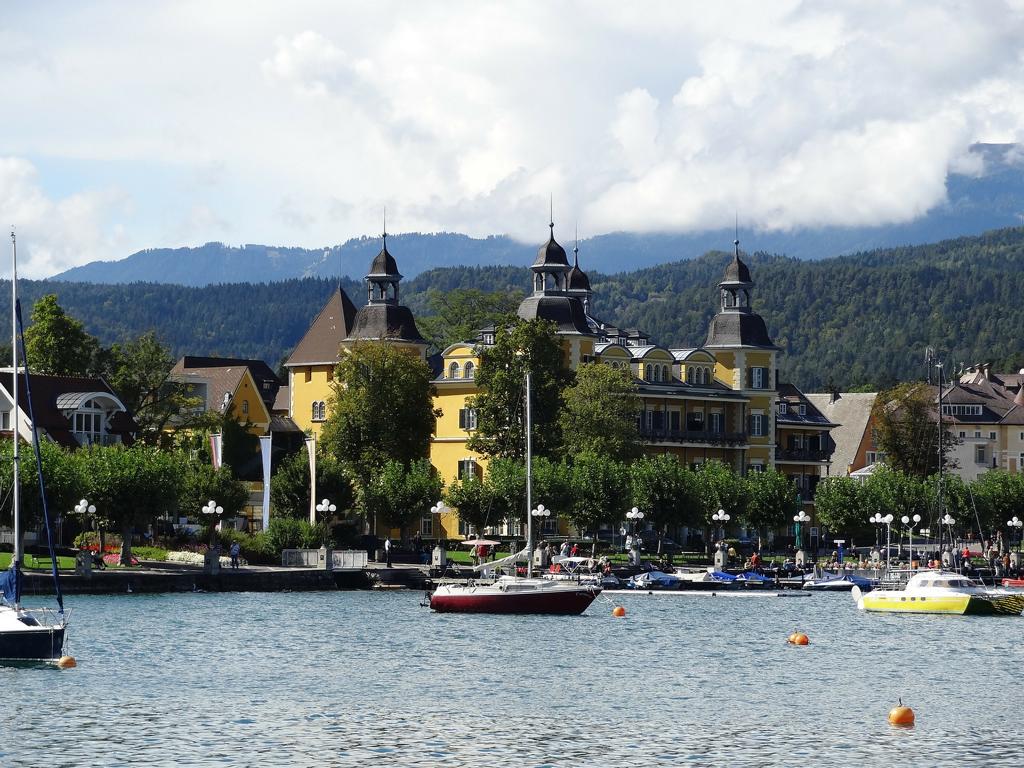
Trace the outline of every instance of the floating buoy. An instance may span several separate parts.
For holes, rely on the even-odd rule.
[[[77,665],[76,659],[72,656],[61,656],[57,662],[57,666],[61,669],[67,669],[76,667]]]
[[[898,706],[891,709],[888,714],[888,720],[890,724],[900,726],[913,726],[915,722],[915,714],[912,708],[902,705],[902,701],[900,697]]]
[[[805,633],[797,631],[791,634],[788,639],[787,642],[791,644],[805,646],[809,644],[809,637]]]
[[[625,617],[626,613],[625,609],[622,605],[613,607],[612,616],[615,617]]]

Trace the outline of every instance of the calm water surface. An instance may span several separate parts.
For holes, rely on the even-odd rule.
[[[1023,619],[874,615],[857,612],[849,595],[815,595],[807,598],[612,596],[629,612],[625,619],[611,618],[611,603],[600,599],[581,618],[436,615],[418,605],[421,593],[322,592],[313,593],[72,596],[71,650],[80,664],[75,670],[0,667],[5,716],[0,721],[0,766],[422,766],[831,765],[1017,765],[1024,756],[1019,733]],[[889,727],[885,716],[899,695],[918,712],[914,729]],[[797,627],[810,634],[810,647],[789,647],[784,640]]]

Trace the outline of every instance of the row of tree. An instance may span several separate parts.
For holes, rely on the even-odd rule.
[[[934,536],[938,534],[941,519],[948,513],[956,520],[955,527],[958,534],[965,535],[969,530],[984,538],[1005,527],[1005,521],[1019,515],[1024,506],[1024,474],[993,470],[982,474],[974,482],[964,482],[959,476],[948,474],[922,477],[881,465],[865,482],[845,477],[828,478],[819,484],[816,491],[815,503],[818,522],[832,532],[855,540],[874,539],[875,533],[869,519],[876,513],[884,516],[892,513],[896,527],[903,516],[911,518],[916,514],[922,517],[921,527],[930,528]]]

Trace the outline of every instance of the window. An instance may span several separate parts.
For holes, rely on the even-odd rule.
[[[708,431],[712,433],[719,434],[723,433],[723,424],[724,420],[722,412],[711,412],[708,417]]]
[[[704,428],[704,414],[700,411],[691,411],[687,413],[687,430],[692,431],[702,431]]]
[[[11,421],[11,410],[2,411],[2,415],[0,415],[0,429],[7,430],[12,430]]]
[[[325,411],[325,401],[314,401],[312,405],[311,421],[318,422],[324,421],[326,416]]]
[[[450,363],[448,373],[448,378],[453,379],[457,379],[461,378],[460,372],[460,368],[459,363],[454,361]]]
[[[981,431],[975,431],[974,433],[974,437],[977,438],[981,438],[982,434]]]
[[[680,431],[680,415],[679,411],[670,411],[670,427],[671,431],[676,432]]]
[[[788,406],[786,402],[779,402],[778,405],[778,412],[781,416],[787,414]]]
[[[494,333],[484,333],[482,339],[483,337],[483,344],[488,345],[494,345]]]
[[[461,460],[458,463],[458,479],[461,480],[468,477],[478,477],[478,465],[475,459],[470,458]]]
[[[426,537],[433,537],[433,522],[432,515],[424,515],[420,521],[420,535]]]
[[[652,414],[652,428],[655,430],[663,430],[664,426],[664,412],[660,411],[653,411]]]
[[[985,464],[986,462],[985,445],[976,445],[976,451],[975,462],[978,464]]]
[[[982,405],[964,404],[944,404],[942,407],[943,414],[957,416],[982,416]]]
[[[768,368],[764,367],[752,367],[749,371],[749,387],[755,389],[766,389],[769,385],[769,381]]]
[[[959,433],[959,437],[961,438],[965,438],[966,436],[966,432],[964,431],[960,431]],[[1024,437],[1021,438],[1024,439]]]
[[[475,367],[473,361],[469,361],[465,363],[464,372],[464,378],[469,379],[475,378]]]
[[[241,411],[243,416],[247,416],[249,412],[249,404],[247,400],[243,400],[241,406]]]
[[[692,384],[696,383],[695,378],[695,368],[688,368],[686,377],[687,379],[687,383]],[[1024,440],[1024,433],[1022,433],[1022,440]]]
[[[798,412],[800,416],[806,416],[806,405],[804,404],[799,404],[798,407]]]
[[[462,408],[459,412],[459,425],[460,429],[469,430],[473,430],[477,429],[477,410],[470,408]]]
[[[996,440],[996,432],[990,432],[989,435],[989,439],[992,440]]]
[[[754,460],[756,461],[752,461],[749,467],[750,472],[756,473],[760,473],[765,471],[765,466],[763,462],[759,460]]]
[[[763,436],[767,434],[766,421],[764,414],[752,414],[750,418],[750,432],[752,436]]]

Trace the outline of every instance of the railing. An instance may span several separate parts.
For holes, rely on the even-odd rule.
[[[330,569],[361,569],[366,567],[368,560],[366,550],[330,550],[322,549],[286,549],[282,550],[281,560],[282,566],[290,567],[327,568],[327,558],[330,558]]]
[[[776,447],[776,460],[795,460],[824,461],[829,459],[829,453],[823,450],[817,449],[802,448],[798,449],[787,449]]]
[[[716,432],[705,430],[678,430],[651,428],[641,428],[640,433],[642,439],[654,442],[676,442],[680,443],[689,442],[719,445],[745,444],[748,440],[748,434],[744,432],[734,433]]]

